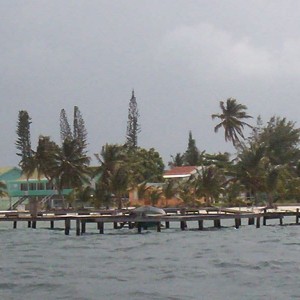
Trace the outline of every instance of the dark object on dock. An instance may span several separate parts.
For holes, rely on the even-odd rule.
[[[129,215],[129,216],[134,217],[143,217],[141,218],[153,217],[162,216],[166,215],[166,213],[163,209],[151,206],[141,206],[141,207],[134,209]],[[142,222],[136,222],[135,227],[139,228],[137,229],[140,234],[142,229],[146,230],[150,228],[156,227],[159,232],[161,231],[161,226],[160,222],[146,221]]]

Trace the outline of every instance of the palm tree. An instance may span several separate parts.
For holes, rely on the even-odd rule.
[[[179,166],[183,166],[184,164],[184,155],[180,153],[176,153],[176,155],[175,156],[171,155],[171,157],[172,161],[168,162],[168,165],[172,168]]]
[[[245,125],[251,128],[253,127],[242,120],[253,117],[247,115],[245,111],[248,108],[244,105],[237,103],[236,99],[232,98],[228,98],[225,105],[224,101],[220,101],[220,107],[223,113],[219,114],[213,114],[212,119],[218,118],[222,121],[214,127],[214,131],[217,132],[219,128],[223,127],[225,131],[225,141],[231,141],[235,147],[240,143],[240,137],[244,139],[243,130]]]
[[[178,188],[178,198],[182,201],[185,206],[191,206],[194,204],[195,198],[194,190],[193,181],[190,177],[187,181],[183,181],[179,183]]]
[[[54,142],[50,140],[50,137],[46,136],[40,136],[39,139],[37,149],[35,153],[34,154],[34,166],[37,171],[38,175],[38,179],[40,179],[41,175],[43,175],[49,180],[51,180],[53,176],[53,172],[55,172],[55,169],[57,165],[56,156],[59,152],[59,146]]]
[[[63,141],[62,147],[57,150],[56,157],[57,165],[54,166],[51,172],[52,180],[55,180],[59,193],[63,196],[61,191],[65,188],[82,188],[84,183],[88,183],[89,179],[90,171],[88,167],[89,165],[90,159],[87,155],[83,153],[82,149],[75,139],[73,140],[67,139]]]
[[[122,199],[127,192],[128,184],[129,180],[129,176],[127,168],[123,165],[119,165],[111,175],[109,179],[110,190],[113,192],[116,200],[117,201],[118,209],[122,209],[123,204]]]
[[[166,180],[162,187],[163,196],[164,196],[166,203],[165,201],[165,206],[168,207],[168,200],[174,197],[178,192],[178,185],[174,180],[170,179],[168,180]]]
[[[193,180],[193,183],[195,191],[195,196],[200,197],[204,197],[207,203],[210,204],[217,200],[224,190],[224,186],[226,182],[226,179],[224,175],[223,170],[215,166],[212,165],[207,167],[203,167],[198,171]]]
[[[94,176],[98,176],[97,185],[97,198],[103,202],[108,205],[114,193],[118,196],[124,192],[124,186],[128,181],[127,170],[125,173],[124,164],[124,157],[125,159],[124,151],[124,147],[116,144],[107,144],[103,146],[100,154],[94,154],[100,165],[95,171]],[[117,185],[120,184],[120,187]]]
[[[267,159],[265,155],[265,146],[263,145],[251,144],[250,147],[242,147],[240,152],[237,157],[238,161],[236,165],[234,166],[236,179],[240,181],[245,188],[250,197],[253,196],[257,206],[258,202],[257,193],[262,191],[265,173],[265,164]]]

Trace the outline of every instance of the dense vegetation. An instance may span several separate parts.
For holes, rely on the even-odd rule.
[[[17,154],[21,158],[19,164],[23,172],[28,178],[36,171],[39,176],[44,175],[54,184],[59,192],[66,187],[74,189],[70,198],[93,202],[97,206],[109,206],[113,203],[121,208],[128,195],[128,190],[138,188],[140,198],[148,198],[154,206],[160,198],[170,199],[175,195],[187,205],[197,205],[199,199],[205,199],[207,204],[220,202],[229,205],[245,204],[245,198],[248,203],[259,204],[263,202],[271,205],[277,201],[300,202],[300,152],[299,148],[300,130],[293,122],[274,115],[265,125],[258,115],[255,126],[248,124],[244,120],[253,118],[246,113],[247,107],[239,103],[232,98],[220,102],[221,113],[211,115],[213,119],[219,119],[220,123],[215,126],[215,131],[224,128],[225,140],[232,143],[237,151],[234,155],[227,153],[208,154],[205,150],[200,151],[197,147],[191,131],[189,132],[187,150],[183,153],[178,153],[171,157],[169,164],[171,168],[177,166],[201,166],[196,174],[185,181],[163,180],[164,164],[159,154],[154,148],[145,149],[138,146],[138,135],[140,131],[139,116],[136,99],[133,92],[129,104],[126,140],[123,144],[107,144],[102,147],[101,152],[95,155],[98,165],[90,167],[90,158],[87,154],[87,134],[83,118],[78,107],[74,107],[73,129],[69,124],[65,109],[60,110],[60,125],[61,145],[56,144],[49,136],[40,136],[36,150],[31,149],[30,132],[31,119],[26,111],[20,111],[17,127]],[[149,187],[148,182],[159,182],[163,184],[158,187]],[[244,127],[250,128],[249,137],[244,137]]]

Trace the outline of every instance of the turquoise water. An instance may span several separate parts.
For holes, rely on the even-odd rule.
[[[99,235],[94,224],[87,224],[87,234],[77,237],[73,228],[69,236],[65,236],[63,230],[48,230],[49,223],[38,224],[36,229],[30,229],[18,223],[18,229],[12,229],[12,223],[0,223],[0,269],[1,273],[0,286],[0,299],[9,300],[28,299],[84,299],[88,300],[99,299],[215,299],[300,299],[300,226],[286,226],[270,225],[257,229],[253,226],[243,226],[238,229],[231,227],[216,230],[211,228],[201,231],[190,229],[184,232],[180,231],[177,224],[171,224],[171,229],[163,229],[161,233],[154,231],[145,231],[138,235],[135,230],[115,230],[105,227],[105,235]],[[213,226],[207,221],[206,227]]]

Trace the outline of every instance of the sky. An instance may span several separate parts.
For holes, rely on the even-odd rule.
[[[232,145],[224,142],[224,132],[213,133],[217,120],[212,120],[211,115],[220,112],[219,102],[232,97],[248,108],[247,113],[255,118],[248,123],[255,125],[256,118],[260,115],[265,123],[274,115],[288,118],[299,127],[300,117],[298,108],[300,92],[300,0],[193,0],[110,0],[68,1],[48,0],[30,1],[1,0],[0,8],[0,166],[17,166],[19,158],[16,154],[16,129],[19,110],[26,110],[32,119],[31,130],[32,146],[36,147],[39,135],[47,135],[60,144],[59,116],[61,109],[65,109],[71,123],[74,105],[78,106],[82,114],[88,134],[89,155],[93,158],[105,143],[125,143],[129,101],[134,88],[140,116],[139,121],[141,128],[138,138],[138,145],[147,149],[153,147],[160,153],[166,165],[173,155],[186,151],[190,130],[200,151],[215,153],[227,151],[234,153]]]

